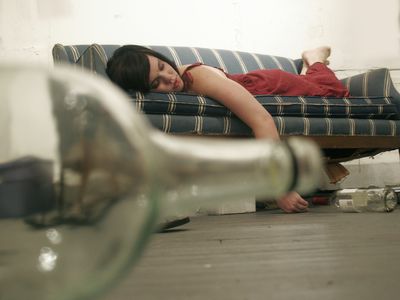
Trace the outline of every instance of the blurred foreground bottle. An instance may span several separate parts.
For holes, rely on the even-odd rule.
[[[392,188],[388,187],[382,188],[377,188],[371,187],[369,188],[345,189],[337,191],[334,197],[335,204],[341,211],[346,212],[390,212],[394,210],[397,204],[397,196],[395,192]]]
[[[134,111],[126,95],[107,81],[66,67],[49,70],[38,67],[2,65],[0,69],[0,196],[0,300],[31,299],[96,299],[128,270],[139,256],[149,236],[164,217],[179,214],[192,214],[200,207],[216,201],[228,201],[245,196],[278,197],[291,190],[307,194],[318,185],[321,169],[321,158],[319,150],[313,143],[299,139],[290,139],[287,143],[264,140],[225,140],[168,136],[152,128],[144,117]]]

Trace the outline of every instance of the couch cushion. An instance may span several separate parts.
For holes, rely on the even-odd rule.
[[[252,70],[261,69],[280,69],[297,74],[300,67],[301,60],[294,60],[284,57],[260,54],[237,51],[218,49],[201,48],[197,47],[179,47],[157,46],[146,46],[163,54],[172,60],[178,65],[191,64],[197,62],[202,62],[209,65],[219,67],[229,73],[245,73]],[[113,53],[121,45],[101,45],[97,44],[87,45],[65,46],[58,44],[53,47],[53,58],[56,61],[67,56],[70,63],[75,63],[80,57],[87,47],[91,53],[91,58],[95,60],[104,62],[103,66],[88,63],[87,66],[97,66],[97,73],[102,74],[106,72],[100,71],[100,67],[106,68],[106,63]]]
[[[107,59],[107,54],[105,53],[103,48],[95,44],[93,44],[86,49],[78,59],[75,64],[81,67],[89,70],[94,73],[102,76],[107,77],[106,71]]]
[[[279,133],[283,135],[325,136],[377,136],[400,137],[400,120],[378,120],[364,119],[342,118],[313,118],[291,117],[273,117]],[[181,134],[215,135],[232,136],[252,136],[252,132],[250,128],[240,120],[234,117],[225,117],[172,115],[166,114],[162,115],[146,114],[147,117],[152,125],[161,130],[168,133]]]
[[[255,97],[271,115],[276,116],[324,117],[337,118],[359,118],[382,119],[398,119],[399,115],[397,108],[390,97],[359,97],[343,98],[280,96],[260,95]],[[144,112],[148,114],[194,115],[203,116],[232,116],[232,114],[227,108],[211,98],[185,93],[148,93],[144,94],[137,92],[130,92],[129,94],[137,107]]]
[[[192,47],[176,47],[154,46],[150,46],[153,50],[157,51],[170,58],[178,65],[191,64],[197,62],[201,62],[207,65],[218,67],[231,74],[240,73],[246,73],[253,70],[262,69],[281,69],[293,73],[298,73],[298,67],[295,61],[288,58],[277,56],[259,54],[239,51],[235,51],[219,49],[200,48]]]

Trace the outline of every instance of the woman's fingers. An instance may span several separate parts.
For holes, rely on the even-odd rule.
[[[294,192],[291,192],[286,195],[277,201],[279,207],[283,210],[288,213],[299,212],[303,212],[307,211],[308,206],[308,202],[301,197],[298,193]]]

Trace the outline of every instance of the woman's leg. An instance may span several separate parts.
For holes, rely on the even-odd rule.
[[[327,67],[328,62],[327,58],[330,56],[331,51],[331,47],[320,47],[315,49],[314,49],[303,52],[302,56],[306,71],[303,78],[307,79],[307,81],[312,82],[318,85],[323,90],[321,96],[346,97],[350,96],[348,91],[336,76],[332,70]]]
[[[303,63],[303,67],[301,73],[301,75],[305,75],[307,72],[309,67],[315,63],[319,62],[328,65],[329,61],[326,59],[330,56],[331,52],[331,48],[327,46],[323,46],[313,49],[304,51],[302,54]]]
[[[324,64],[319,62],[315,63],[308,68],[306,75],[302,77],[308,81],[308,82],[312,82],[316,84],[322,90],[320,96],[345,97],[350,96],[349,91],[336,76],[335,73]]]

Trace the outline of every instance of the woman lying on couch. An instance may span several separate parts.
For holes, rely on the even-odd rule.
[[[228,74],[217,68],[198,63],[190,65],[178,66],[163,55],[148,48],[135,45],[125,45],[116,50],[107,64],[107,74],[111,80],[125,90],[136,90],[144,92],[152,91],[159,92],[187,92],[203,95],[215,99],[232,111],[235,115],[251,128],[256,138],[266,138],[279,139],[279,135],[272,117],[255,98],[253,95],[313,96],[347,97],[349,92],[336,77],[334,73],[327,67],[327,59],[330,55],[330,47],[321,47],[303,52],[303,67],[302,75],[293,74],[279,69],[258,70],[243,74]],[[291,192],[276,201],[278,206],[286,212],[302,212],[307,210],[308,204],[297,192]]]

